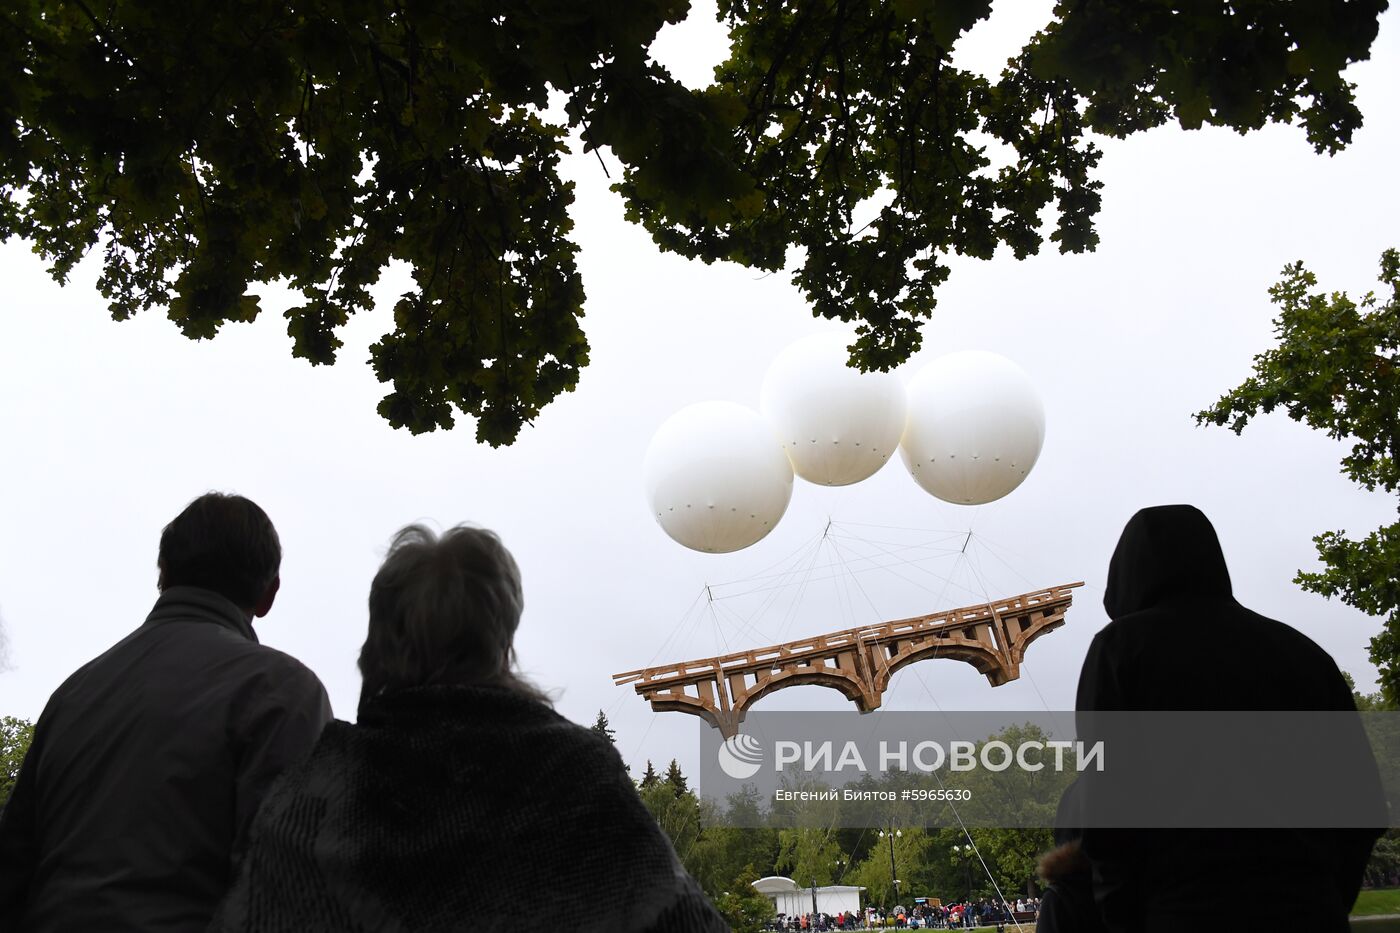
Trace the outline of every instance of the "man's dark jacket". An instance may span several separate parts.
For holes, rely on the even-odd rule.
[[[202,931],[230,882],[235,855],[264,794],[278,774],[309,751],[331,714],[325,690],[312,672],[288,655],[259,644],[246,614],[223,596],[203,589],[175,586],[164,591],[143,626],[72,675],[53,695],[36,724],[33,741],[0,822],[0,929],[9,933]]]
[[[1356,711],[1352,693],[1332,658],[1309,638],[1289,626],[1246,609],[1235,600],[1217,535],[1205,515],[1189,505],[1142,509],[1127,524],[1110,563],[1104,605],[1112,621],[1093,638],[1079,680],[1076,708],[1082,711]],[[1082,846],[1094,866],[1095,895],[1110,931],[1178,930],[1204,919],[1238,921],[1240,929],[1305,929],[1313,933],[1348,930],[1346,916],[1359,890],[1363,869],[1379,829],[1251,829],[1107,830],[1088,828]],[[1177,751],[1162,761],[1183,787],[1228,778]],[[1362,792],[1375,797],[1379,827],[1385,818],[1375,763],[1362,740],[1355,777]],[[1296,898],[1240,898],[1238,884],[1242,877],[1266,877],[1277,890],[1303,892]]]

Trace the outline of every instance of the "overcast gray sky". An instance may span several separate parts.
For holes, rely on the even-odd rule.
[[[1316,156],[1298,128],[1274,127],[1243,137],[1228,131],[1159,129],[1125,142],[1103,140],[1101,248],[1090,256],[956,261],[920,353],[902,372],[955,349],[994,349],[1022,365],[1044,395],[1048,436],[1037,468],[1017,492],[977,509],[946,505],[921,492],[897,461],[859,485],[829,490],[798,481],[785,519],[765,541],[731,556],[693,553],[668,540],[648,514],[640,467],[651,434],[673,411],[698,400],[727,399],[755,407],[766,366],[792,340],[823,329],[786,277],[662,255],[630,224],[592,155],[571,160],[592,357],[577,391],[550,406],[511,449],[477,446],[472,427],[417,437],[390,429],[373,410],[383,391],[364,361],[407,277],[395,268],[379,282],[380,309],[351,322],[338,365],[318,370],[291,358],[276,289],[268,289],[263,319],[194,344],[158,313],[117,325],[94,288],[99,265],[90,258],[61,289],[21,241],[0,248],[0,531],[0,611],[9,639],[9,671],[0,677],[0,713],[34,718],[63,678],[139,624],[154,599],[158,531],[188,500],[207,489],[234,490],[258,500],[273,518],[284,542],[283,590],[259,637],[305,661],[327,684],[337,716],[354,719],[367,587],[391,533],[408,521],[475,522],[498,530],[523,567],[527,606],[517,644],[522,665],[569,717],[586,724],[605,708],[635,774],[646,758],[695,768],[698,719],[652,711],[611,673],[959,605],[1082,579],[1067,625],[1031,647],[1022,679],[994,690],[965,663],[932,660],[899,673],[885,699],[889,709],[1069,709],[1086,644],[1106,619],[1100,604],[1107,561],[1126,518],[1146,504],[1195,502],[1216,522],[1241,601],[1306,631],[1365,685],[1374,680],[1365,652],[1377,620],[1295,589],[1294,571],[1313,565],[1312,535],[1335,528],[1363,534],[1393,516],[1394,498],[1360,492],[1337,471],[1346,448],[1276,413],[1239,436],[1194,426],[1190,415],[1241,381],[1272,338],[1267,290],[1287,262],[1304,258],[1326,288],[1360,293],[1375,287],[1379,252],[1400,242],[1394,156],[1400,149],[1400,19],[1386,14],[1371,60],[1350,69],[1367,123],[1342,155]],[[964,65],[994,72],[1048,16],[1050,3],[1002,4],[961,46]],[[662,34],[654,53],[693,84],[723,55],[723,36],[699,7],[691,22]],[[835,692],[810,686],[777,692],[761,709],[846,709]],[[1242,660],[1202,652],[1198,662],[1228,671]]]

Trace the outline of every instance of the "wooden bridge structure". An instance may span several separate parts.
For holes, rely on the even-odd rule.
[[[865,713],[878,708],[894,673],[907,665],[935,657],[969,662],[995,687],[1018,678],[1026,649],[1034,640],[1064,624],[1077,582],[985,603],[709,658],[614,674],[616,685],[630,685],[658,711],[679,711],[698,715],[728,737],[735,735],[748,709],[761,698],[785,686],[816,685],[837,689]]]

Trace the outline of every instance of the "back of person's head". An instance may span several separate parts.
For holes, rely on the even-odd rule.
[[[497,535],[486,529],[457,525],[439,537],[422,525],[411,525],[398,532],[371,586],[369,598],[369,631],[359,659],[365,697],[385,691],[437,684],[489,684],[511,688],[524,695],[547,702],[545,695],[515,674],[513,640],[523,609],[523,596],[518,566]]]
[[[242,496],[211,492],[195,499],[162,530],[158,552],[159,586],[163,590],[178,586],[198,587],[219,593],[242,609],[251,611],[263,601],[269,589],[278,578],[281,556],[280,541],[272,522],[257,504]]]
[[[1115,619],[1166,601],[1193,598],[1230,599],[1232,591],[1229,575],[1218,538],[1210,521],[1199,509],[1189,505],[1168,505],[1140,509],[1126,525],[1111,559],[1103,603],[1110,617]]]

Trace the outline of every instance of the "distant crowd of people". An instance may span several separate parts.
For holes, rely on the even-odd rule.
[[[898,929],[966,929],[998,926],[1017,920],[1033,920],[1039,908],[1039,898],[1033,897],[1004,902],[989,898],[970,899],[938,904],[917,904],[909,910],[897,906],[891,911],[880,911],[879,917],[885,926],[891,925]]]
[[[196,498],[162,530],[157,557],[159,597],[141,625],[63,682],[44,708],[0,823],[0,929],[9,933],[350,933],[521,929],[517,906],[548,896],[550,915],[569,918],[569,930],[602,933],[718,933],[728,926],[678,860],[608,740],[557,715],[544,694],[516,673],[513,644],[524,603],[519,571],[509,552],[491,531],[461,525],[439,535],[415,524],[399,531],[368,588],[367,625],[358,661],[363,682],[355,724],[335,719],[317,675],[288,655],[260,644],[253,624],[272,610],[280,586],[281,542],[265,511],[244,497],[212,493]],[[1188,505],[1143,509],[1127,524],[1110,564],[1103,605],[1112,621],[1094,637],[1080,675],[1079,710],[1354,710],[1352,694],[1331,657],[1295,629],[1247,610],[1234,599],[1219,542],[1206,516]],[[1233,917],[1231,929],[1343,933],[1378,828],[1290,830],[1103,829],[1082,825],[1067,793],[1054,850],[1041,864],[1048,889],[1029,904],[1040,933],[1177,933],[1208,917]],[[872,914],[781,918],[785,929],[852,929],[852,923],[940,929],[1004,924],[1008,905],[980,902]],[[1238,917],[1238,879],[1247,872],[1267,877],[1274,889],[1308,896],[1251,899],[1247,917]]]
[[[885,929],[947,929],[1003,928],[1013,921],[1034,921],[1040,905],[1039,897],[1030,897],[1003,904],[988,898],[941,903],[916,903],[912,908],[898,905],[891,908],[871,906],[862,912],[844,911],[834,915],[826,913],[791,915],[779,914],[767,927],[775,931],[829,931]]]

